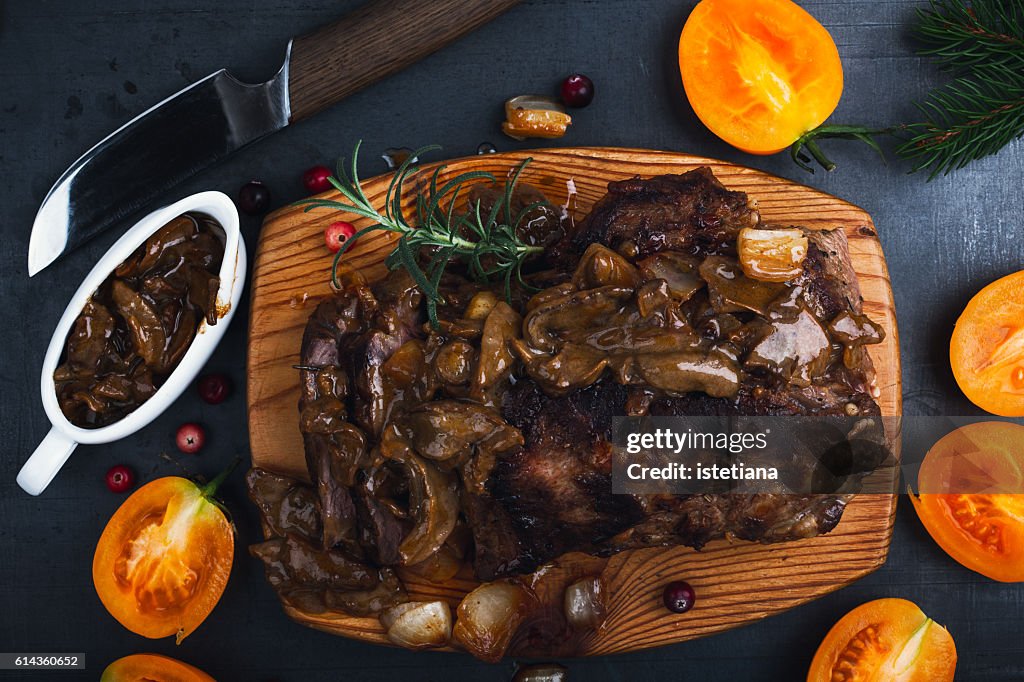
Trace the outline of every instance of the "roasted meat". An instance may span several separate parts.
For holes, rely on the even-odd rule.
[[[571,550],[606,556],[626,549],[679,544],[697,548],[724,536],[760,542],[795,540],[830,532],[840,520],[848,494],[636,495],[611,493],[612,421],[614,416],[877,415],[873,369],[864,346],[882,340],[882,331],[860,312],[861,300],[842,231],[810,232],[792,228],[765,233],[756,207],[743,193],[727,190],[706,167],[684,174],[615,182],[580,225],[549,224],[555,239],[532,281],[539,293],[518,291],[507,301],[503,291],[448,273],[440,284],[445,299],[436,328],[425,323],[419,289],[402,269],[373,286],[346,272],[344,289],[318,307],[307,325],[301,351],[302,394],[300,408],[307,462],[321,521],[296,531],[266,517],[278,540],[258,551],[280,583],[281,557],[308,555],[312,541],[324,552],[345,557],[344,579],[358,574],[360,591],[391,579],[366,567],[422,566],[440,552],[471,557],[477,577],[483,580],[528,573]],[[757,248],[758,266],[776,268],[760,280],[736,246],[741,234]],[[302,569],[334,592],[341,583],[323,576],[339,558]],[[772,254],[773,239],[787,240],[786,260]],[[535,240],[544,220],[556,220],[552,211],[529,223]],[[468,549],[452,541],[463,534],[473,537]]]

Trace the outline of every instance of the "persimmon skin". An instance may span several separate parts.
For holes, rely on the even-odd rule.
[[[950,360],[953,373],[958,385],[969,400],[980,408],[996,415],[1008,417],[1024,417],[1024,270],[1006,276],[986,286],[972,298],[957,321],[950,343]]]
[[[1024,582],[1024,495],[1020,494],[1024,487],[1024,426],[1009,422],[990,421],[970,424],[955,430],[933,445],[922,463],[918,479],[919,496],[910,498],[923,525],[934,540],[948,555],[966,568],[999,582]],[[993,490],[989,494],[976,491]]]
[[[865,603],[846,614],[832,627],[817,650],[808,673],[807,682],[855,682],[898,679],[904,682],[953,682],[957,658],[954,641],[947,630],[927,617],[915,603],[903,599],[887,598]]]
[[[173,658],[155,654],[135,654],[116,660],[107,667],[102,674],[99,682],[216,682],[212,677],[192,666]]]
[[[823,123],[836,108],[843,90],[843,72],[838,50],[830,34],[817,20],[791,0],[701,0],[693,10],[681,33],[678,52],[680,71],[687,97],[699,119],[716,135],[731,145],[751,154],[769,155],[786,149],[802,135]]]
[[[179,643],[199,626],[213,610],[225,589],[233,562],[234,546],[233,528],[220,508],[204,495],[204,490],[188,479],[172,476],[155,480],[140,488],[127,499],[110,519],[97,544],[92,570],[94,586],[101,601],[111,615],[130,631],[151,639],[175,635]]]

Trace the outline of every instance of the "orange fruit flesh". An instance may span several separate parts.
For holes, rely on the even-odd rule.
[[[970,424],[955,430],[938,441],[927,453],[918,475],[919,497],[911,496],[911,500],[926,530],[947,554],[967,568],[995,580],[1006,582],[1024,582],[1024,444],[1024,426],[1009,422],[990,421]]]
[[[825,121],[838,104],[843,88],[842,66],[835,43],[821,24],[791,0],[703,0],[694,9],[682,32],[679,48],[680,69],[687,96],[697,115],[712,132],[739,149],[756,154],[771,154],[787,148],[804,133],[815,128]]]
[[[859,606],[847,614],[829,631],[814,657],[808,676],[808,682],[875,682],[898,680],[902,682],[952,682],[957,658],[954,642],[948,631],[925,615],[914,603],[901,599],[879,599]]]
[[[950,344],[950,357],[953,373],[960,388],[975,405],[993,414],[1011,417],[1024,416],[1024,270],[1002,278],[985,287],[973,297],[956,323]]]

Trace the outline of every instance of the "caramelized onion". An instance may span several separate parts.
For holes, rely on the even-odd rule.
[[[600,576],[590,576],[577,581],[567,587],[564,594],[564,611],[566,619],[570,626],[577,630],[598,630],[604,625],[607,615],[606,599],[607,593]]]
[[[799,276],[803,270],[802,266],[808,250],[808,240],[803,231],[797,228],[769,229],[744,228],[739,231],[737,243],[740,264],[746,276],[757,280],[771,282],[786,282]]]
[[[452,629],[452,620],[450,608],[447,602],[441,601],[429,602],[406,602],[384,610],[380,616],[380,621],[385,628],[388,639],[395,644],[412,650],[441,647],[450,641]]]
[[[517,629],[532,608],[535,598],[528,589],[516,583],[507,581],[498,581],[480,585],[466,596],[458,606],[457,619],[453,633],[454,638],[463,648],[476,657],[489,662],[496,662],[503,657]]]

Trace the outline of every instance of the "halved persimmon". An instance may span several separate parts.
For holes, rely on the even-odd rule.
[[[915,603],[902,599],[888,598],[868,602],[850,611],[832,627],[816,652],[807,678],[809,682],[950,682],[954,679],[957,656],[953,639],[946,629],[926,616]]]
[[[1000,416],[1024,416],[1024,270],[1004,277],[988,285],[972,298],[956,323],[950,345],[950,357],[952,369],[957,382],[964,394],[978,407]]]
[[[1024,426],[1008,422],[991,421],[969,424],[948,434],[931,447],[922,464],[918,479],[919,497],[910,496],[920,519],[931,536],[953,559],[971,570],[1001,582],[1024,582],[1024,493]]]
[[[124,657],[111,663],[102,674],[99,682],[216,682],[213,678],[197,668],[175,659],[166,656],[154,654],[137,654]]]
[[[139,489],[126,500],[109,521],[97,545],[92,570],[95,589],[105,607],[126,628],[144,637],[157,638],[175,635],[179,643],[203,622],[220,599],[228,580],[234,556],[233,527],[212,496],[227,471],[203,487],[183,477],[166,477],[155,480]]]
[[[843,72],[838,50],[829,33],[817,20],[791,0],[703,0],[696,5],[682,31],[678,51],[680,70],[687,97],[698,117],[714,134],[741,150],[756,154],[772,154],[787,148],[805,133],[821,125],[838,105],[843,89]]]

